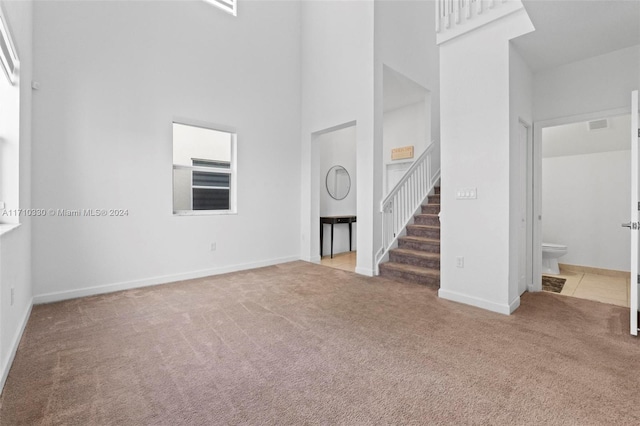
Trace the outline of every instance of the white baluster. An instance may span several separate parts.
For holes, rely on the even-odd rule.
[[[453,6],[455,22],[457,24],[461,23],[460,22],[460,0],[453,0]]]

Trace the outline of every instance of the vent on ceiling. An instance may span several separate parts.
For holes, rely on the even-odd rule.
[[[593,120],[588,122],[588,129],[591,131],[599,130],[609,128],[609,123],[608,119],[599,119],[597,120]]]

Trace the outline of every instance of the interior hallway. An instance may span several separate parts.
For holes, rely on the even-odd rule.
[[[351,252],[347,252],[335,254],[332,259],[330,256],[323,256],[321,260],[321,265],[343,270],[351,272],[355,272],[356,264],[357,252],[353,251]]]

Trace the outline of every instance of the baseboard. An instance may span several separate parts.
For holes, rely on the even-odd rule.
[[[49,303],[107,293],[169,283],[173,282],[200,278],[251,269],[269,266],[293,261],[300,260],[300,256],[293,256],[250,263],[242,264],[178,274],[155,277],[151,278],[97,286],[74,290],[48,293],[34,296],[33,301],[33,305]]]
[[[0,394],[2,394],[3,389],[11,367],[13,363],[20,342],[24,332],[33,307],[33,298],[29,304],[20,324],[19,328],[11,344],[10,351],[8,357],[6,361],[2,366],[1,374],[0,379]]]
[[[355,269],[355,273],[371,277],[375,276],[375,272],[373,269],[360,267],[356,267]]]
[[[514,312],[520,305],[521,300],[519,295],[518,297],[517,295],[516,299],[509,304],[510,314]]]
[[[438,292],[438,296],[443,299],[465,304],[473,306],[494,312],[506,315],[510,315],[520,304],[520,299],[519,297],[510,304],[500,304],[483,299],[465,295],[459,293],[446,290],[441,288]]]

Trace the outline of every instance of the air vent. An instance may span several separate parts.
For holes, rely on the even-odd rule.
[[[600,130],[604,129],[609,128],[609,120],[607,119],[600,119],[596,120],[593,120],[588,122],[588,129],[591,131]]]
[[[16,83],[17,79],[19,63],[14,45],[13,44],[9,30],[2,12],[0,10],[0,61],[7,76],[12,83]]]

